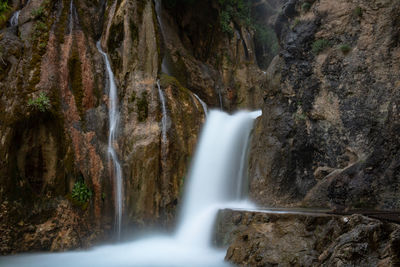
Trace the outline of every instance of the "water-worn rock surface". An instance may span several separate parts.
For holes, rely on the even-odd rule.
[[[217,245],[229,245],[225,260],[241,266],[398,266],[400,262],[400,225],[368,218],[361,215],[339,216],[314,213],[294,213],[280,214],[272,212],[257,212],[230,210],[222,210],[219,214],[217,225]]]
[[[399,24],[400,5],[399,1],[337,1],[321,0],[305,6],[302,1],[288,1],[283,11],[276,21],[275,30],[279,34],[282,50],[269,67],[267,73],[269,81],[264,89],[263,115],[255,128],[250,162],[251,196],[260,204],[270,206],[293,206],[322,207],[338,209],[355,208],[373,208],[389,210],[400,210],[399,189],[400,180],[399,119],[400,83],[399,79],[400,61]]]

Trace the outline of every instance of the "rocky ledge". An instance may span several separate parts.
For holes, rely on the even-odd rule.
[[[219,212],[217,223],[216,244],[220,246],[229,246],[225,260],[240,266],[368,266],[400,266],[400,225],[393,223],[370,218],[359,214],[355,214],[347,216],[329,214],[321,212],[313,213],[294,211],[245,211],[225,209]]]

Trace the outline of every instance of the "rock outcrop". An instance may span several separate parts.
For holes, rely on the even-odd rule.
[[[400,225],[384,222],[359,215],[344,216],[328,215],[321,213],[303,213],[289,212],[285,214],[280,214],[272,212],[247,212],[231,210],[222,210],[219,215],[217,226],[217,245],[229,245],[225,260],[241,266],[371,266],[398,266],[400,262]]]
[[[400,168],[399,132],[400,122],[399,117],[400,85],[399,81],[400,61],[399,25],[400,3],[396,1],[321,1],[288,1],[282,12],[276,20],[275,29],[279,36],[282,50],[270,65],[267,72],[269,81],[264,89],[263,115],[255,127],[250,162],[251,196],[260,204],[266,206],[291,206],[322,207],[342,210],[348,208],[362,208],[390,210],[400,210],[399,194]]]

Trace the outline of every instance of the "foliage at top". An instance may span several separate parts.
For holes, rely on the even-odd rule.
[[[251,3],[247,0],[218,0],[219,4],[221,8],[220,15],[220,24],[222,31],[230,35],[234,34],[233,33],[233,29],[230,25],[231,21],[236,21],[241,23],[247,26],[252,26],[251,13]]]
[[[44,112],[48,111],[51,107],[50,101],[46,93],[42,92],[41,92],[38,97],[29,99],[28,102],[28,106],[40,111],[40,112]]]
[[[8,4],[8,0],[0,0],[0,22],[2,22],[6,20],[6,15],[5,17],[6,11],[7,13],[10,9],[10,6]]]

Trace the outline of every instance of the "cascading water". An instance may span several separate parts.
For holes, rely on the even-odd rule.
[[[73,28],[73,0],[71,0],[70,3],[69,21],[69,33],[72,34]]]
[[[121,231],[122,211],[122,172],[118,157],[114,148],[114,144],[116,141],[116,137],[119,119],[118,104],[117,88],[115,82],[114,77],[108,57],[106,53],[102,50],[101,45],[99,40],[96,45],[99,51],[102,55],[104,59],[106,67],[108,80],[109,90],[109,130],[108,149],[108,153],[111,158],[114,168],[114,181],[115,201],[116,223],[117,237],[120,238]]]
[[[168,116],[166,107],[166,103],[164,94],[161,89],[159,81],[157,79],[157,84],[159,96],[162,106],[162,141],[165,145],[167,142],[167,130]]]
[[[200,246],[205,246],[209,245],[214,221],[214,217],[218,209],[225,207],[228,202],[238,200],[238,187],[241,187],[242,181],[244,174],[239,172],[244,160],[243,154],[247,147],[247,142],[255,118],[261,115],[260,111],[252,112],[247,112],[241,111],[232,116],[220,111],[211,111],[203,130],[191,169],[186,194],[183,200],[183,205],[178,233],[178,237],[185,242],[190,243],[196,242]]]
[[[211,240],[214,221],[218,210],[222,208],[250,208],[248,204],[235,202],[238,197],[238,187],[242,183],[245,152],[254,119],[261,115],[261,111],[251,112],[241,111],[232,116],[220,111],[211,110],[203,129],[190,171],[177,231],[173,236],[159,235],[128,243],[110,246],[99,247],[87,252],[72,252],[56,254],[42,254],[36,255],[12,256],[5,259],[5,263],[14,266],[78,266],[207,266],[229,266],[224,260],[225,251],[212,249]]]
[[[218,91],[220,105],[220,109],[223,110],[223,106],[222,99],[221,90]]]
[[[72,34],[72,32],[74,29],[74,23],[78,22],[78,17],[76,9],[74,5],[74,4],[73,0],[71,0],[70,3],[69,20],[69,33]]]
[[[194,94],[194,95],[201,105],[202,105],[205,116],[207,117],[208,109],[207,104],[202,100],[200,98],[197,94]]]
[[[13,26],[17,26],[18,24],[19,15],[21,11],[22,10],[19,10],[15,12],[14,13],[11,18],[10,21],[10,25]]]

